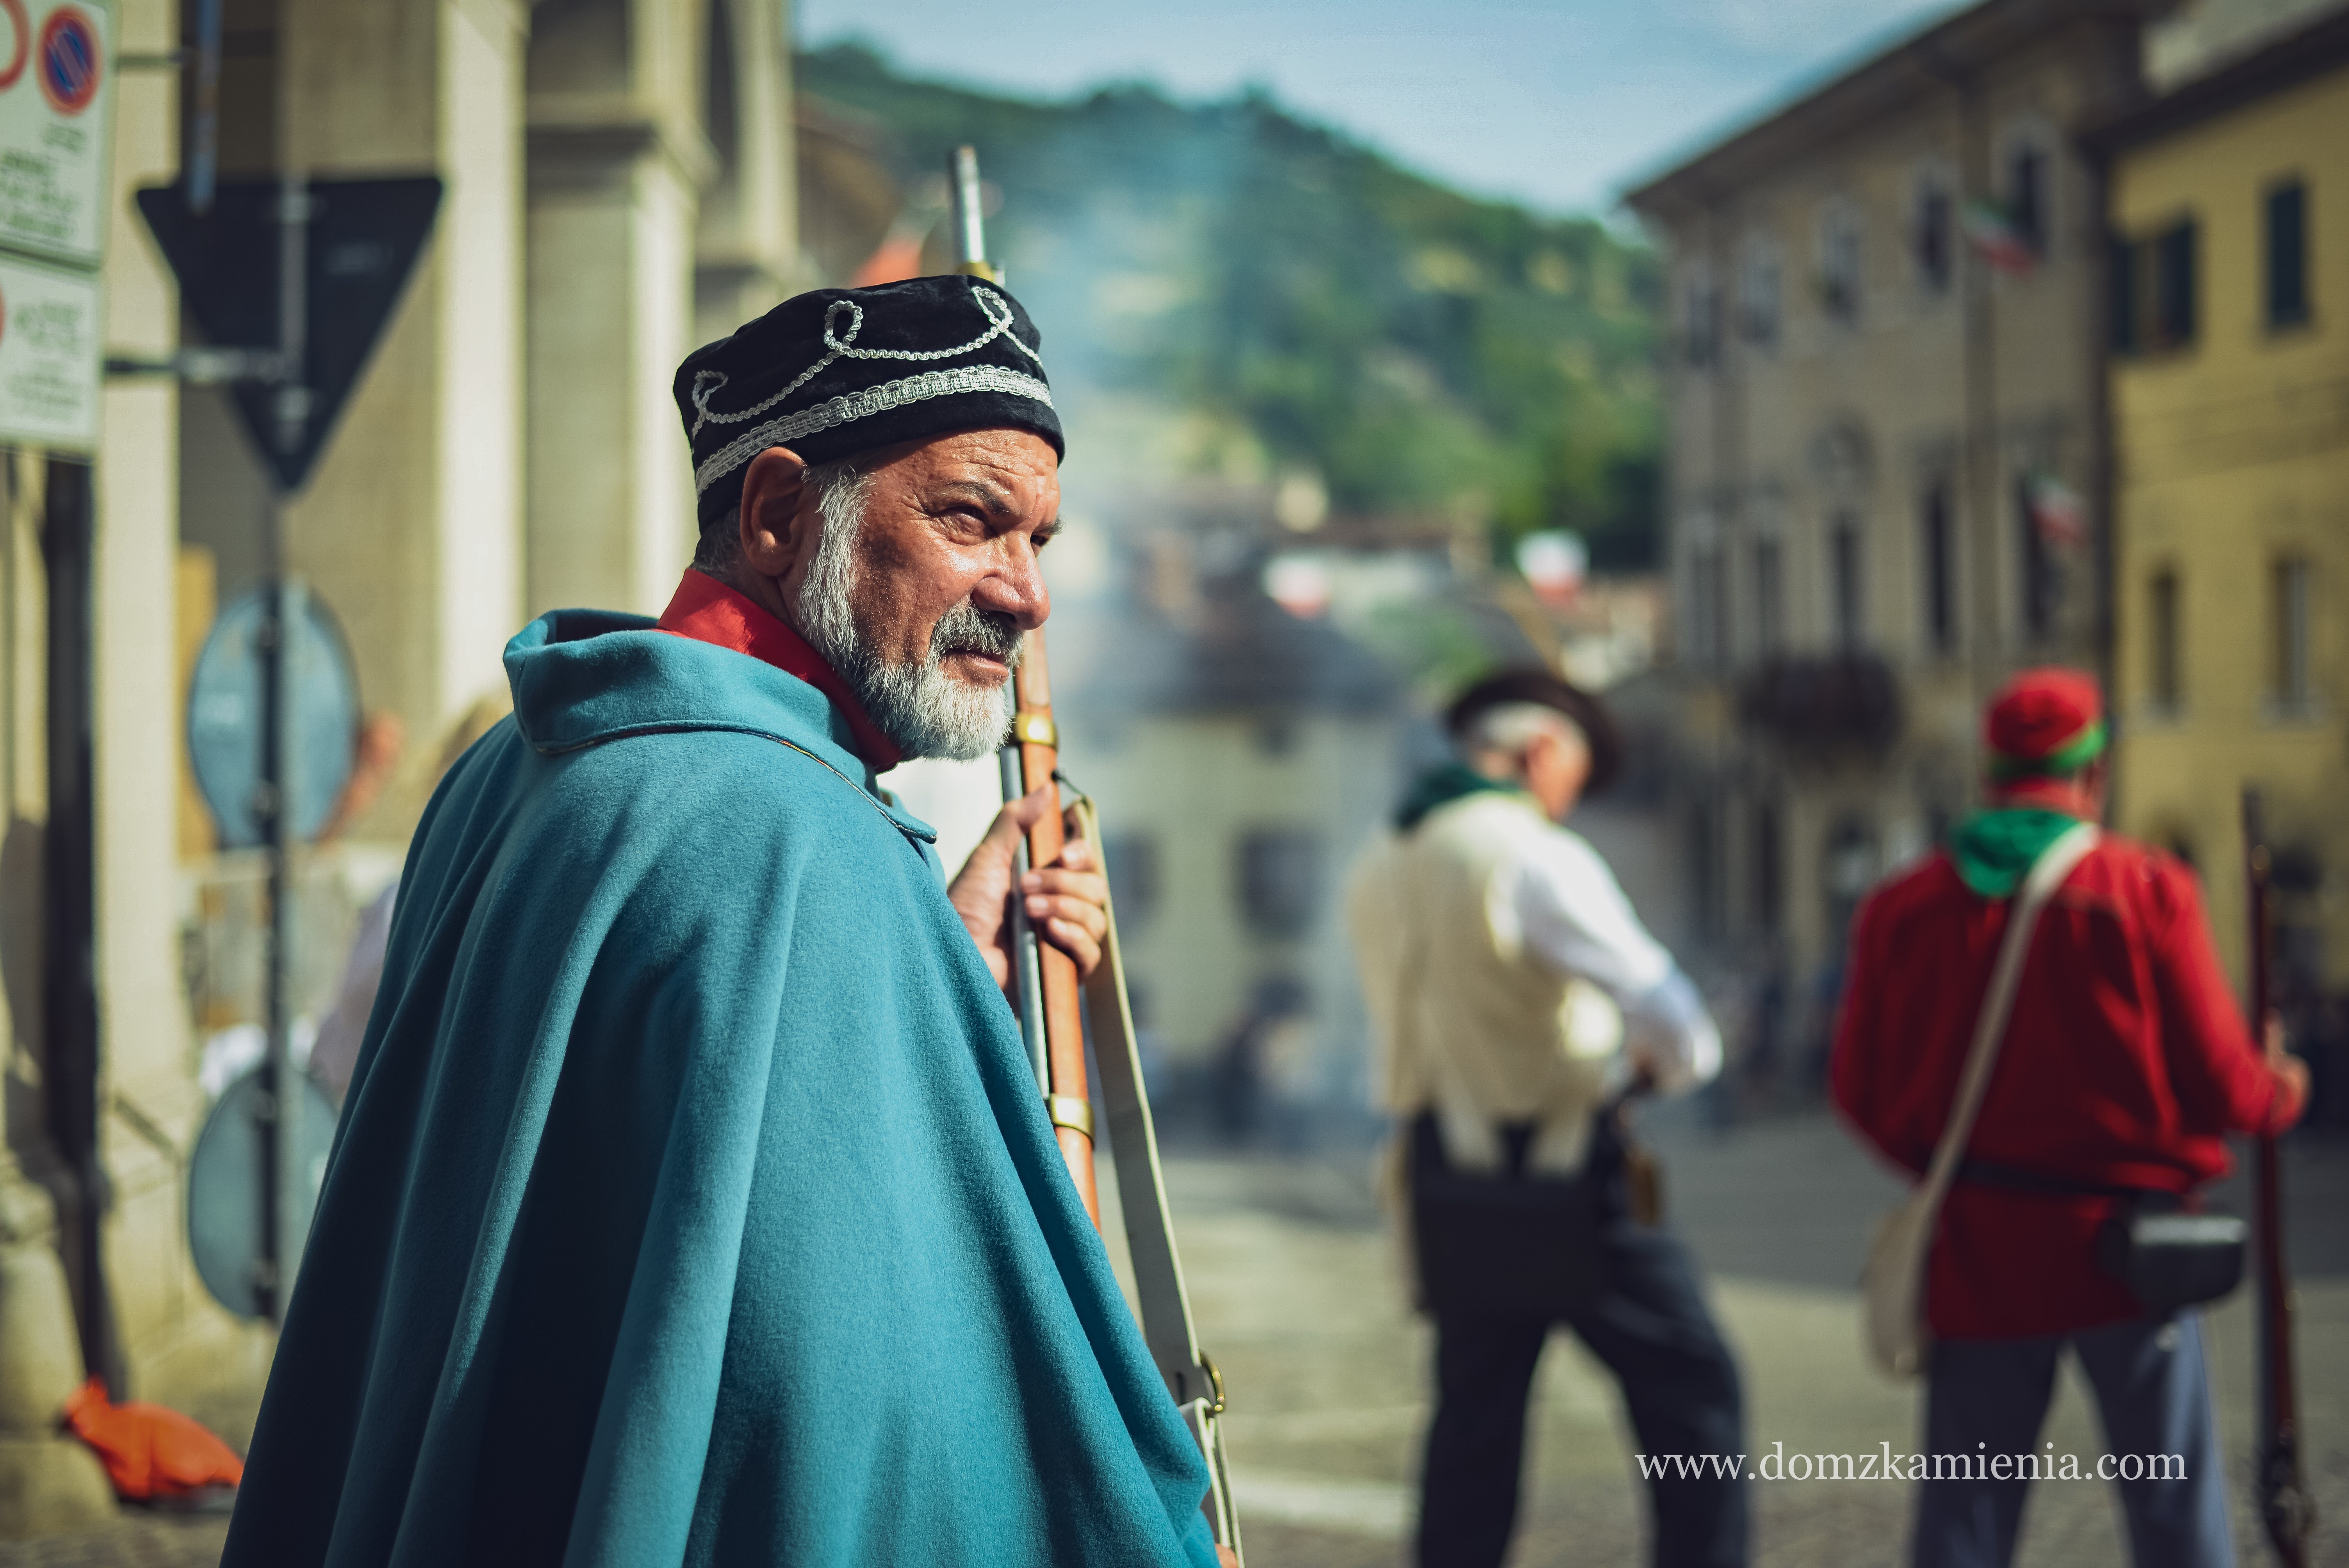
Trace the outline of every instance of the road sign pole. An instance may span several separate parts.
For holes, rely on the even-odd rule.
[[[221,60],[222,0],[197,0],[197,33],[192,112],[187,143],[184,176],[189,210],[201,216],[210,211],[214,196],[217,174],[218,109]]]
[[[285,678],[291,634],[289,585],[280,579],[272,586],[269,613],[259,635],[264,675],[261,766],[254,809],[267,826],[269,934],[263,1004],[266,1047],[264,1091],[257,1103],[257,1115],[264,1121],[258,1199],[261,1204],[258,1295],[267,1317],[281,1324],[297,1256],[286,1222],[291,1211],[283,1195],[295,1148],[291,1137],[300,1101],[293,1076],[287,999],[292,916],[287,860],[291,839],[287,755],[290,682]],[[274,505],[265,526],[274,557],[278,519]]]
[[[281,491],[269,511],[265,555],[274,585],[265,659],[265,712],[262,790],[269,808],[269,898],[271,924],[266,998],[267,1092],[262,1100],[271,1121],[263,1163],[264,1238],[263,1284],[270,1319],[282,1326],[305,1245],[308,1221],[301,1124],[305,1099],[291,1050],[294,909],[294,853],[299,834],[291,796],[301,741],[295,696],[296,628],[307,616],[305,586],[285,570],[286,498]],[[298,450],[307,434],[311,397],[306,377],[306,283],[311,201],[304,177],[287,174],[280,190],[279,354],[282,377],[274,395],[275,439],[280,451]]]

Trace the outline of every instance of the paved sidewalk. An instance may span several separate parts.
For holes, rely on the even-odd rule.
[[[225,1541],[227,1516],[175,1517],[127,1511],[121,1522],[107,1529],[13,1544],[0,1542],[0,1564],[30,1568],[215,1568]]]

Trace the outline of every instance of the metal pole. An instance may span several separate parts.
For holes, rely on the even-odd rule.
[[[307,231],[316,208],[304,174],[290,171],[283,177],[277,216],[280,227],[279,347],[282,375],[274,397],[276,445],[282,453],[297,451],[307,436],[314,396],[307,383],[306,342],[306,293]]]
[[[45,950],[46,1116],[58,1155],[71,1172],[74,1191],[70,1212],[60,1215],[85,1365],[119,1398],[126,1391],[104,1268],[103,1221],[111,1201],[110,1181],[101,1160],[100,1010],[96,971],[94,727],[94,513],[91,469],[85,463],[52,458],[46,461],[42,540],[47,598],[47,722],[48,813],[45,841]]]
[[[297,630],[306,616],[306,588],[285,571],[285,498],[274,503],[265,530],[264,563],[274,586],[264,641],[264,714],[260,794],[268,826],[270,932],[265,996],[266,1056],[264,1109],[269,1122],[263,1162],[264,1243],[261,1293],[268,1317],[282,1326],[306,1236],[308,1203],[302,1150],[303,1084],[290,1050],[294,892],[292,859],[298,841],[292,789],[299,747],[295,691]],[[277,214],[281,231],[279,342],[283,377],[274,400],[279,450],[296,451],[307,435],[311,400],[306,382],[306,290],[307,228],[313,207],[303,175],[290,172],[284,180]]]
[[[1050,1073],[1042,999],[1040,965],[1036,935],[1026,912],[1026,900],[1018,891],[1030,862],[1024,835],[1014,851],[1010,900],[1012,928],[1011,957],[1022,1037],[1041,1092],[1050,1093]],[[1026,793],[1019,745],[1015,739],[999,748],[998,755],[1004,803],[1018,801]]]
[[[985,248],[982,189],[976,150],[969,145],[957,148],[949,160],[949,186],[957,270],[989,276]]]
[[[222,37],[222,0],[198,0],[191,116],[185,173],[187,204],[191,211],[200,216],[210,211],[216,190],[218,107]]]

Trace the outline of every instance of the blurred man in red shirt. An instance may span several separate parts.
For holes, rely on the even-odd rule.
[[[2196,1568],[2235,1562],[2199,1317],[2150,1312],[2095,1263],[2097,1231],[2124,1202],[2178,1202],[2229,1169],[2226,1132],[2276,1133],[2297,1120],[2307,1097],[2308,1073],[2271,1027],[2265,1052],[2252,1039],[2218,961],[2192,872],[2171,855],[2106,834],[2053,893],[2032,938],[2006,1035],[1929,1259],[1925,1304],[1932,1338],[1926,1419],[1929,1455],[2034,1454],[2062,1350],[2071,1346],[2095,1391],[2112,1455],[2183,1455],[2183,1476],[2118,1481],[2137,1568]],[[2040,852],[2076,821],[2101,818],[2106,787],[2106,727],[2095,683],[2074,672],[2046,668],[2019,675],[1993,698],[1985,718],[1988,806],[1961,824],[1945,851],[1875,891],[1857,915],[1831,1073],[1834,1101],[1869,1144],[1912,1174],[1923,1172],[1945,1125],[2013,894]],[[1911,1559],[1918,1568],[2002,1568],[2013,1555],[2028,1480],[1940,1480],[1922,1482]]]

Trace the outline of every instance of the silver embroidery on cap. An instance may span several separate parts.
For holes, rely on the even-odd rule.
[[[902,406],[944,396],[980,392],[997,392],[1030,397],[1053,407],[1049,387],[1040,378],[993,366],[975,366],[920,374],[836,397],[760,426],[725,445],[696,468],[697,494],[764,449]]]
[[[722,371],[698,371],[689,397],[698,415],[688,435],[697,439],[705,425],[739,423],[755,417],[784,399],[840,358],[926,362],[955,357],[978,351],[998,337],[1007,335],[1011,345],[1040,367],[1040,356],[1012,331],[1015,316],[1009,300],[973,279],[968,293],[990,325],[987,332],[960,346],[926,351],[854,347],[864,320],[864,308],[849,299],[835,300],[826,310],[822,336],[828,352],[778,392],[752,407],[729,414],[710,410],[708,400],[730,380]],[[833,322],[844,312],[852,317],[845,336],[835,337]]]

